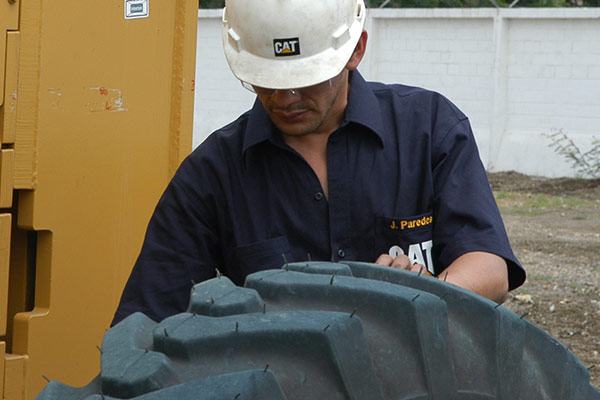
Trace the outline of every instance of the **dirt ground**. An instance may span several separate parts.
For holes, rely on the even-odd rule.
[[[506,305],[518,314],[525,314],[527,319],[547,331],[574,352],[589,370],[591,382],[596,388],[600,387],[600,179],[589,180],[577,179],[552,179],[532,177],[513,172],[489,174],[489,178],[506,225],[515,253],[527,270],[528,279],[524,285],[511,293]]]

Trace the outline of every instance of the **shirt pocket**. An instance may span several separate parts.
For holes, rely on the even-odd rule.
[[[270,269],[278,269],[282,267],[285,262],[284,255],[289,259],[290,255],[290,247],[286,236],[279,236],[279,237],[252,243],[233,248],[233,257],[235,265],[235,269],[238,270],[240,276],[243,280],[247,275],[258,271]]]
[[[383,254],[388,254],[395,257],[402,254],[407,255],[412,262],[421,264],[426,266],[430,272],[434,273],[434,261],[432,256],[433,240],[433,216],[431,211],[423,214],[399,217],[379,216],[375,216],[375,241],[374,246],[378,255]]]

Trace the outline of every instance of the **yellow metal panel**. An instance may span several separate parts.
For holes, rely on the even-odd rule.
[[[16,125],[17,91],[20,32],[8,32],[7,36],[5,84],[4,85],[5,91],[4,102],[0,107],[0,138],[2,143],[13,143],[15,139]]]
[[[172,175],[183,159],[190,151],[192,144],[192,136],[188,133],[193,131],[193,118],[189,118],[194,113],[194,97],[189,95],[194,92],[195,84],[194,74],[195,70],[195,51],[189,51],[196,48],[197,28],[197,3],[185,0],[176,0],[175,5],[175,22],[177,27],[175,31],[173,50],[173,61],[171,74],[172,98],[170,125],[171,136],[170,141],[170,171]]]
[[[6,337],[7,347],[7,351],[10,351],[13,333],[14,317],[17,313],[31,310],[31,299],[29,294],[28,287],[33,279],[34,271],[30,271],[28,267],[28,231],[18,228],[16,216],[12,216],[12,227],[10,237],[9,287],[8,294],[8,316]],[[22,193],[20,197],[24,197]]]
[[[21,44],[15,156],[15,188],[34,190],[18,191],[18,223],[20,228],[38,231],[34,310],[14,316],[11,353],[29,355],[26,378],[27,398],[31,400],[44,384],[41,374],[76,386],[86,384],[98,371],[99,355],[96,348],[111,319],[124,284],[139,250],[148,219],[161,193],[180,161],[191,149],[197,0],[150,0],[150,17],[126,21],[123,16],[124,0],[107,0],[103,2],[22,0],[20,20]]]
[[[4,399],[4,378],[5,364],[6,344],[4,341],[0,341],[0,399]]]
[[[25,400],[27,397],[26,377],[28,358],[27,356],[23,356],[8,354],[5,355],[4,376],[4,400]]]
[[[0,337],[4,337],[7,333],[8,303],[9,271],[10,243],[11,231],[11,222],[12,218],[11,214],[0,214]]]
[[[20,47],[18,71],[17,105],[18,104],[16,120],[15,166],[14,183],[16,189],[33,189],[35,185],[35,139],[37,131],[38,109],[38,88],[40,69],[40,39],[42,27],[42,0],[20,0],[20,22],[19,26],[20,36]]]
[[[15,30],[18,28],[19,6],[19,1],[11,1],[5,0],[0,2],[0,105],[3,105],[4,93],[4,74],[6,51],[7,44],[6,43],[7,38],[5,33],[10,30]]]
[[[2,149],[0,152],[0,208],[9,208],[12,206],[13,194],[13,184],[14,162],[14,149]]]

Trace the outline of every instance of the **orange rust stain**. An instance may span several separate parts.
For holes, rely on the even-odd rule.
[[[108,89],[104,88],[105,87],[100,87],[99,90],[100,95],[102,95],[107,96],[109,93]]]

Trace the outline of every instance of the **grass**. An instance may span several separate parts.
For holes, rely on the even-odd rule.
[[[494,193],[499,208],[503,211],[521,215],[540,215],[548,212],[564,210],[575,210],[589,205],[590,201],[582,198],[571,196],[560,196],[541,193],[526,193],[502,191],[498,191]]]
[[[530,273],[532,274],[528,274],[527,279],[530,281],[549,282],[554,282],[556,278],[552,276],[545,274],[540,274]]]

